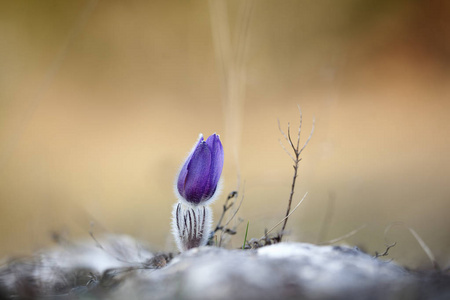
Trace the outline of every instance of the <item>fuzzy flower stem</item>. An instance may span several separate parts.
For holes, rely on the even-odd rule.
[[[176,203],[174,206],[172,214],[173,214],[173,233],[178,247],[180,251],[185,251],[197,247],[205,245],[207,243],[211,229],[212,217],[211,209],[207,206],[202,205],[198,206],[188,206],[182,203]]]

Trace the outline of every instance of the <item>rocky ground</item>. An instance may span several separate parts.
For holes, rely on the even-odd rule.
[[[341,246],[319,246],[302,243],[281,243],[252,250],[230,250],[214,247],[196,248],[178,255],[167,253],[151,253],[143,248],[134,240],[128,237],[111,237],[100,242],[65,246],[38,254],[32,257],[6,261],[0,270],[1,299],[450,299],[450,275],[446,272],[413,272],[388,261],[383,261],[353,248]]]

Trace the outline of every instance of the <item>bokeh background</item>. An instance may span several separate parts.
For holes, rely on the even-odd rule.
[[[389,257],[410,267],[430,267],[430,261],[406,227],[413,227],[431,249],[443,268],[450,264],[450,157],[450,21],[449,1],[328,0],[314,1],[138,1],[45,1],[0,1],[0,256],[23,255],[52,245],[52,233],[56,232],[72,240],[89,239],[88,232],[128,234],[149,243],[154,250],[175,250],[170,234],[171,207],[175,202],[173,183],[177,170],[200,133],[220,133],[225,149],[223,197],[213,205],[217,220],[225,195],[239,186],[245,197],[238,216],[244,219],[230,245],[235,248],[242,244],[245,224],[249,221],[249,237],[259,237],[284,216],[292,178],[292,162],[279,144],[278,117],[285,130],[288,122],[296,129],[299,120],[297,105],[303,110],[302,142],[306,140],[315,117],[315,133],[303,154],[294,204],[308,191],[308,197],[287,223],[291,241],[317,242],[333,239],[366,224],[365,228],[343,242],[361,247],[371,253],[384,251],[386,242],[397,242]],[[394,222],[405,224],[394,226],[385,237],[385,227]]]

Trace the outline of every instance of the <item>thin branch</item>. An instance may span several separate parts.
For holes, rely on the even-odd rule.
[[[289,140],[287,136],[281,128],[280,121],[278,117],[277,120],[279,130],[284,137],[289,144]]]
[[[296,160],[292,155],[285,147],[279,138],[279,141],[280,145],[283,149],[290,157],[294,162],[294,164]]]
[[[367,224],[363,224],[363,225],[356,229],[342,236],[331,240],[326,242],[321,243],[318,245],[327,245],[336,243],[340,241],[348,238],[354,235],[367,226]]]
[[[269,230],[265,232],[265,235],[260,238],[260,240],[266,238],[270,233],[272,231],[279,225],[288,218],[291,214],[295,212],[295,211],[300,205],[306,197],[308,193],[307,191],[300,201],[290,213]]]
[[[288,134],[289,142],[295,154],[297,154],[297,148],[295,148],[295,147],[290,134],[290,124],[288,121],[288,131],[287,129]]]
[[[224,217],[227,212],[235,203],[236,202],[230,202],[232,203],[228,204],[229,200],[237,197],[238,193],[237,191],[234,191],[229,194],[227,198],[223,207],[223,211],[218,223],[214,231],[214,235],[219,229],[221,232],[220,236],[219,241],[220,242],[216,243],[220,248],[221,245],[223,240],[224,234],[230,234],[232,235],[236,233],[235,228],[231,229],[227,227],[229,223],[233,220],[240,208],[244,199],[245,191],[245,181],[244,184],[241,199],[237,207],[229,219],[226,221],[224,225],[221,225]]]
[[[221,224],[226,213],[234,204],[234,202],[231,202],[229,205],[228,203],[230,200],[236,197],[237,197],[238,193],[237,191],[233,191],[228,194],[228,195],[223,206],[223,210],[218,222],[215,228],[214,232],[215,234],[218,230],[222,230],[223,226],[221,226]]]
[[[295,187],[298,171],[298,165],[299,161],[297,156],[297,160],[295,161],[294,168],[294,173],[291,188],[290,197],[289,195],[288,205],[286,213],[286,217],[284,218],[284,222],[282,228],[280,238],[281,236],[280,240],[282,239],[283,233],[285,230],[290,212],[292,201],[295,189]]]
[[[239,210],[241,206],[244,199],[245,191],[245,182],[244,182],[241,198],[241,199],[237,208],[236,209],[233,214],[225,224],[225,228],[228,225],[235,216]]]
[[[375,254],[374,258],[377,258],[386,256],[390,253],[388,253],[390,249],[396,245],[396,242],[392,243],[394,244],[386,245],[386,251],[381,254],[380,254],[377,252],[375,252]]]
[[[287,128],[287,135],[282,131],[279,120],[278,118],[278,126],[280,131],[284,137],[289,143],[293,150],[293,155],[290,154],[284,146],[282,146],[283,148],[288,154],[294,162],[293,169],[294,167],[294,173],[292,182],[291,186],[291,190],[288,201],[288,205],[280,235],[280,240],[281,242],[286,227],[291,208],[293,196],[295,191],[296,179],[297,181],[299,163],[301,159],[300,155],[309,142],[311,138],[314,131],[315,125],[315,121],[313,118],[313,124],[311,132],[306,142],[300,150],[299,148],[302,123],[302,111],[298,105],[299,111],[300,119],[297,137],[297,142],[295,146],[292,140],[290,132],[290,123],[288,123]]]

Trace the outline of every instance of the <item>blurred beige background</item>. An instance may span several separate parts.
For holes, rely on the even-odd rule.
[[[450,186],[448,180],[450,169],[450,119],[450,6],[447,1],[377,1],[373,0],[317,1],[253,1],[245,40],[238,44],[243,4],[237,1],[221,2],[228,11],[210,9],[218,3],[204,1],[20,1],[0,1],[0,256],[26,254],[52,244],[51,232],[59,232],[71,239],[89,239],[90,222],[95,222],[94,232],[129,234],[149,243],[154,250],[174,250],[170,232],[170,213],[175,200],[172,190],[177,170],[199,134],[220,133],[225,148],[224,195],[236,188],[239,173],[241,189],[245,184],[245,199],[238,216],[250,222],[249,237],[258,237],[284,216],[292,175],[291,161],[279,144],[278,117],[282,125],[298,126],[297,103],[302,107],[305,140],[315,116],[317,129],[303,156],[294,203],[308,190],[309,196],[289,220],[290,240],[310,242],[338,237],[364,224],[366,228],[344,242],[362,247],[371,253],[384,250],[384,228],[392,222],[401,222],[415,229],[431,249],[443,267],[450,265]],[[240,84],[244,93],[228,99],[217,48],[217,24],[229,29],[233,48],[245,44]],[[399,243],[391,252],[394,260],[412,267],[430,265],[425,254],[405,226],[395,226],[388,235],[388,241]],[[242,245],[244,227],[241,223],[239,234],[233,237],[231,247]],[[223,199],[213,204],[217,220]]]

